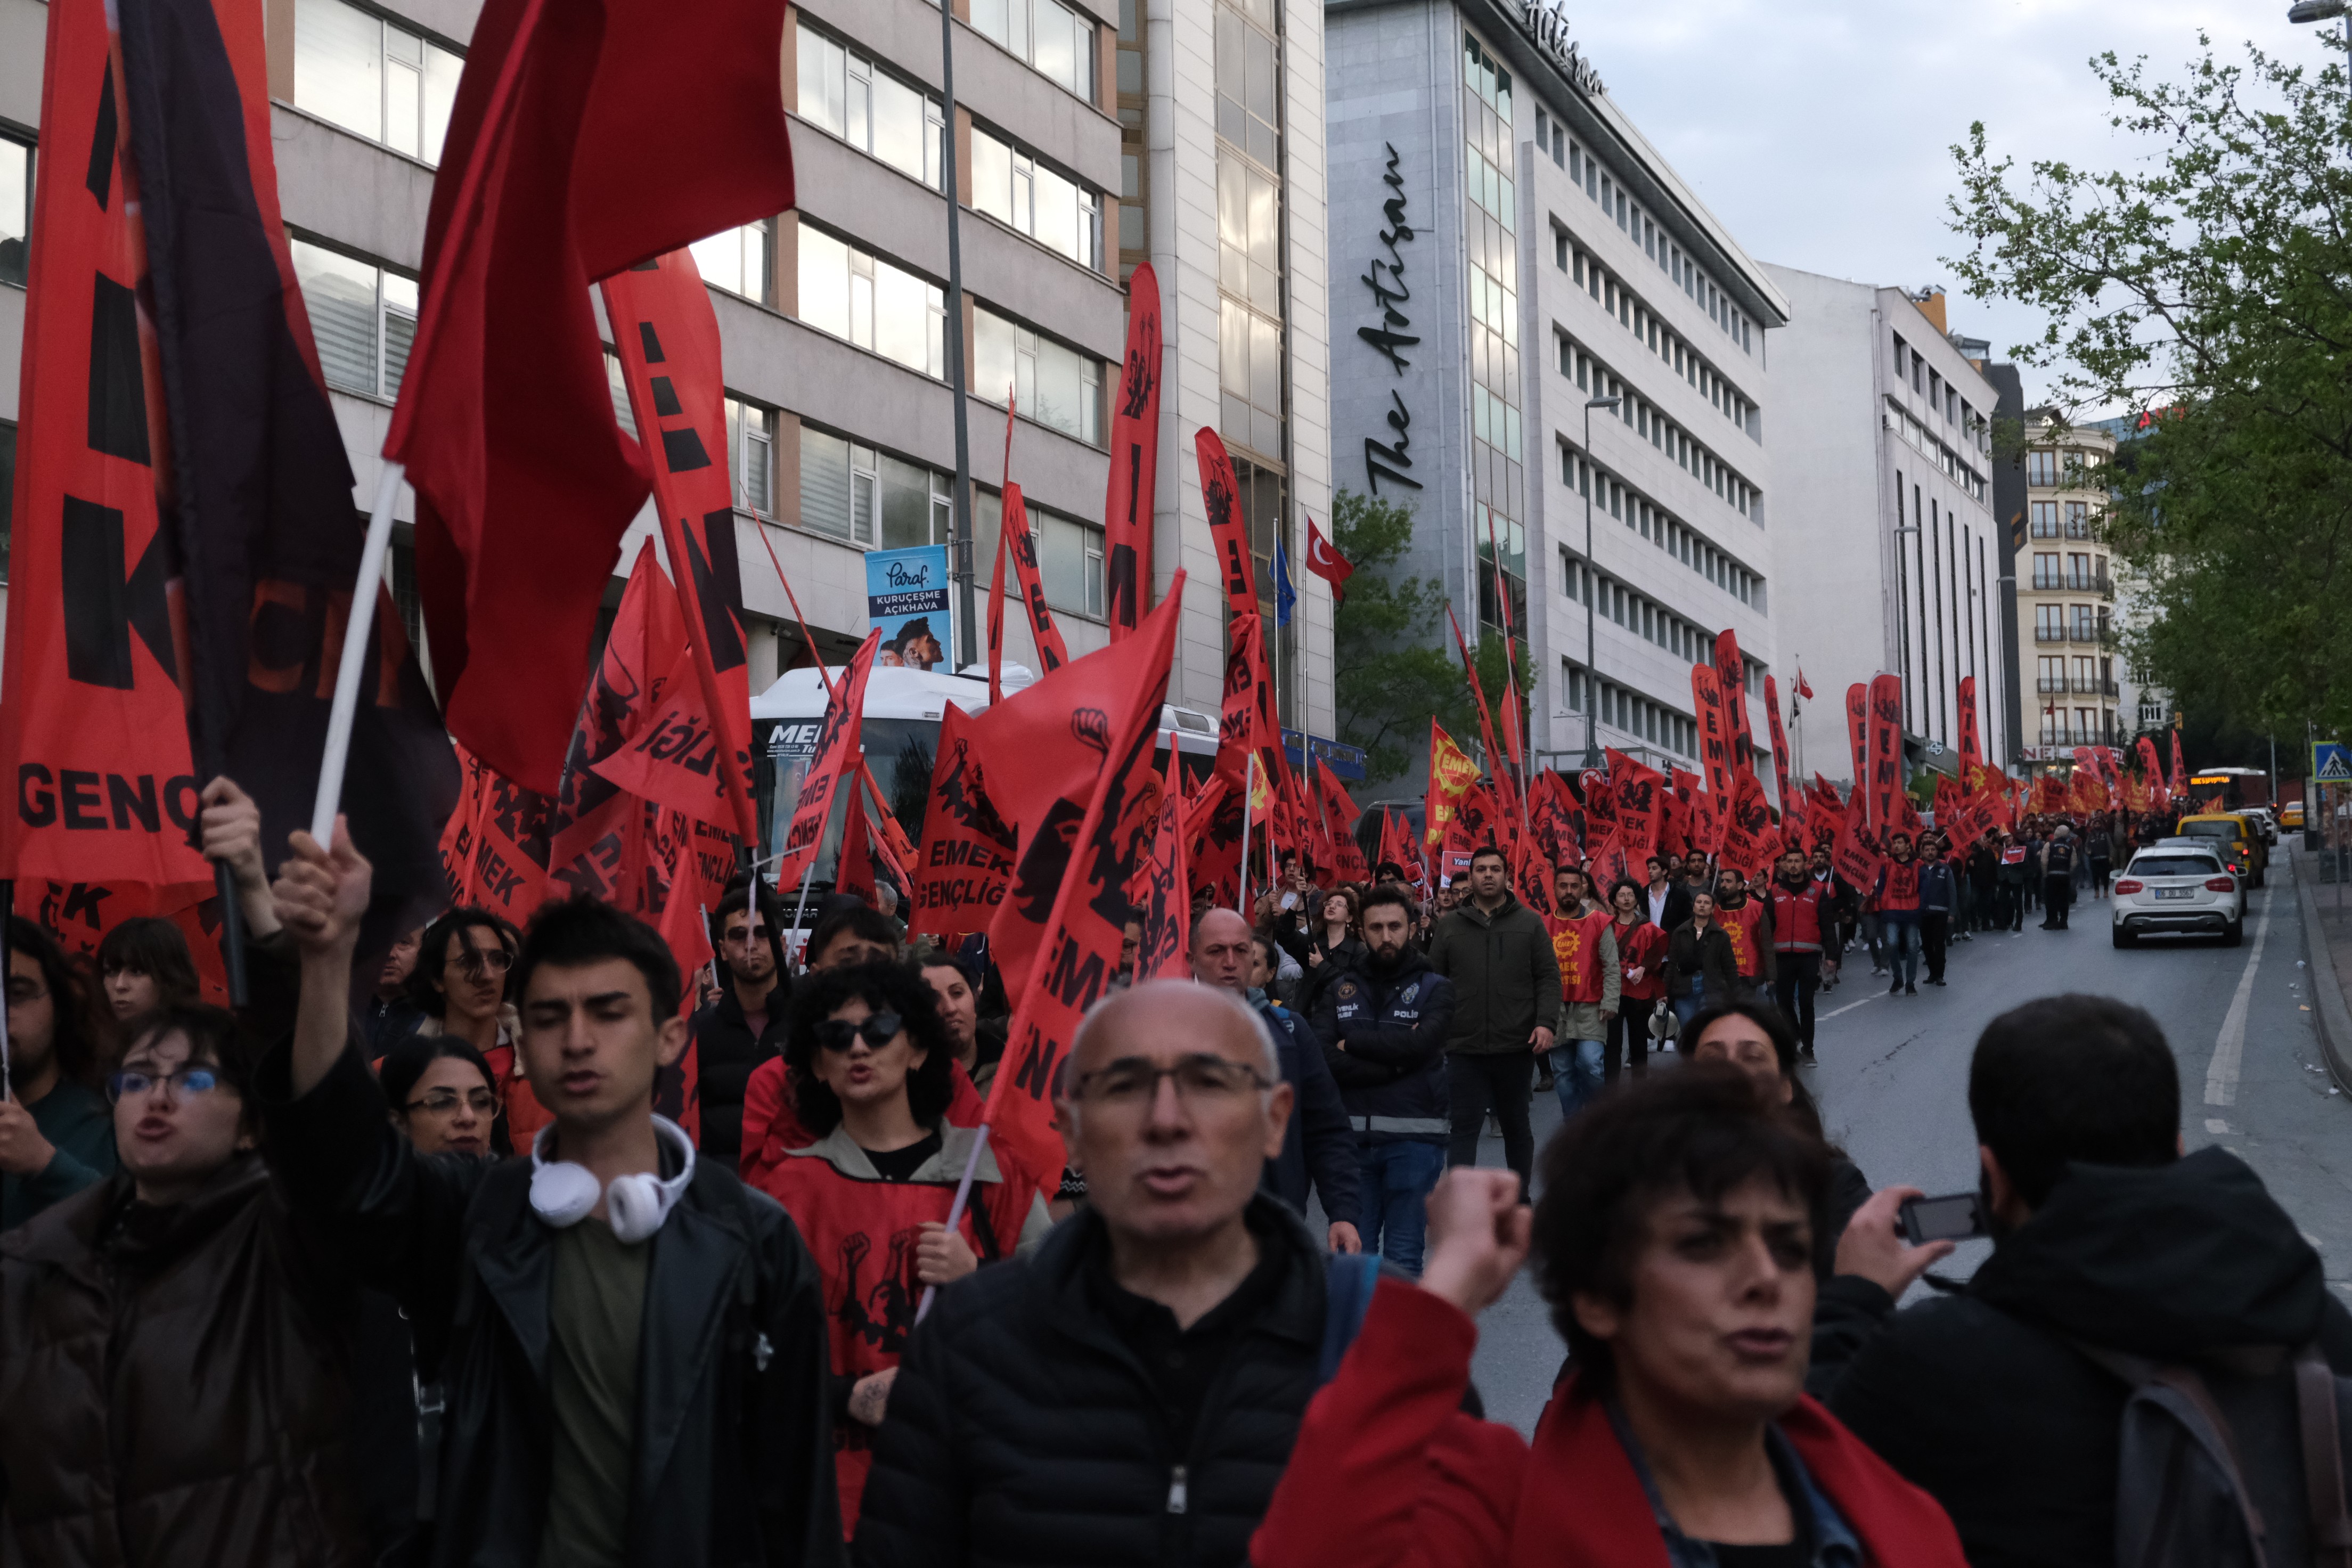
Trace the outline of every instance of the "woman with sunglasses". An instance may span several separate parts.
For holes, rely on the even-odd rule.
[[[354,1496],[348,1357],[349,1296],[324,1284],[313,1262],[319,1237],[302,1233],[257,1151],[259,1043],[227,1012],[184,1005],[144,1019],[107,1087],[121,1171],[61,1202],[0,1238],[0,1457],[8,1560],[33,1563],[202,1561],[216,1568],[274,1568],[284,1563],[355,1564],[371,1559]]]
[[[787,1081],[798,1117],[817,1141],[789,1152],[760,1182],[791,1214],[824,1278],[834,1377],[835,1462],[845,1536],[854,1534],[870,1458],[870,1447],[925,1289],[948,1285],[1045,1236],[1049,1226],[1042,1180],[989,1145],[981,1149],[968,1206],[956,1230],[945,1226],[958,1184],[971,1158],[975,1131],[947,1123],[954,1049],[929,984],[912,964],[893,963],[810,972],[795,984],[784,1055]]]

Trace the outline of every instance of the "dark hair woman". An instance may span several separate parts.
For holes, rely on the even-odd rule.
[[[271,1568],[288,1563],[356,1563],[369,1559],[354,1502],[347,1345],[350,1297],[323,1282],[312,1250],[257,1151],[257,1076],[263,1050],[226,1012],[194,1005],[149,1014],[108,1085],[121,1170],[0,1237],[0,1458],[10,1545],[24,1562],[83,1562],[100,1549],[123,1562],[174,1562],[196,1553],[217,1568]]]
[[[1340,1568],[1367,1561],[1428,1562],[1428,1542],[1443,1540],[1450,1564],[1783,1562],[1800,1568],[1963,1568],[1959,1542],[1945,1512],[1802,1394],[1815,1293],[1811,1240],[1828,1179],[1826,1152],[1728,1068],[1695,1064],[1606,1096],[1566,1126],[1545,1151],[1542,1205],[1530,1215],[1508,1171],[1451,1170],[1431,1200],[1431,1251],[1420,1286],[1381,1279],[1353,1349],[1311,1405],[1250,1557],[1257,1568]],[[1501,1295],[1533,1245],[1542,1291],[1571,1348],[1573,1371],[1560,1382],[1529,1446],[1514,1429],[1462,1413],[1476,1333],[1473,1315]]]
[[[1651,1038],[1652,1015],[1664,1006],[1667,933],[1649,919],[1643,889],[1630,879],[1621,879],[1610,889],[1609,902],[1621,972],[1620,1002],[1616,1015],[1609,1021],[1603,1060],[1604,1083],[1616,1081],[1622,1060],[1633,1078],[1644,1076]]]
[[[86,991],[79,972],[47,931],[22,917],[9,916],[7,925],[6,1024],[9,1047],[7,1098],[0,1102],[0,1231],[12,1230],[52,1205],[103,1180],[116,1169],[111,1111],[94,1086],[96,1066]]]
[[[506,1131],[494,1069],[481,1053],[461,1039],[444,1036],[412,1037],[393,1047],[377,1066],[377,1076],[394,1121],[419,1153],[512,1154],[512,1143]]]
[[[912,963],[893,963],[809,971],[795,984],[783,1060],[799,1122],[818,1137],[765,1169],[759,1184],[791,1214],[824,1276],[835,1385],[835,1464],[845,1532],[854,1533],[870,1457],[870,1429],[878,1425],[924,1289],[947,1285],[1044,1236],[1049,1226],[1042,1184],[1060,1173],[1027,1172],[987,1145],[973,1159],[975,1131],[949,1124],[954,1049],[930,985]],[[969,1165],[975,1174],[969,1205],[953,1230],[947,1226],[957,1185]]]
[[[121,1024],[160,1010],[194,1005],[201,1000],[201,987],[186,937],[175,923],[161,917],[142,916],[124,921],[102,936],[96,952],[96,966],[112,1017]]]

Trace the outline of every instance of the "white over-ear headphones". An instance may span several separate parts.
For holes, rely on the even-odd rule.
[[[696,1152],[691,1140],[674,1123],[656,1114],[652,1120],[657,1137],[668,1140],[683,1154],[683,1166],[676,1176],[665,1180],[652,1173],[630,1173],[615,1177],[603,1192],[609,1224],[617,1239],[630,1245],[652,1238],[695,1174]],[[530,1202],[534,1212],[550,1226],[565,1229],[592,1214],[600,1194],[595,1177],[586,1167],[572,1162],[546,1160],[545,1150],[554,1126],[543,1127],[533,1142]]]

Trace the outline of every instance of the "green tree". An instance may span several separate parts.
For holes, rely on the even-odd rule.
[[[2090,64],[2111,100],[2111,124],[2147,147],[2147,158],[2111,172],[1994,155],[1981,121],[1955,151],[1961,188],[1949,204],[1953,226],[1970,245],[1952,264],[1971,295],[2016,299],[2048,314],[2042,338],[2013,351],[2023,362],[2053,373],[2066,417],[2103,405],[2150,416],[2111,477],[2084,476],[2110,490],[2104,529],[2126,589],[2151,615],[2123,640],[2132,661],[2218,729],[2300,734],[2306,716],[2335,731],[2352,722],[2352,100],[2341,60],[2312,71],[2248,47],[2244,64],[2221,63],[2205,37],[2181,81],[2160,81],[2108,52]],[[2341,51],[2340,35],[2326,28],[2311,42]]]
[[[1438,579],[1412,577],[1400,569],[1412,536],[1414,515],[1411,508],[1343,489],[1333,498],[1333,546],[1356,568],[1335,615],[1336,706],[1339,739],[1366,751],[1368,787],[1405,776],[1425,754],[1432,717],[1475,754],[1480,741],[1477,712],[1445,624],[1445,595]],[[1502,701],[1508,678],[1500,637],[1484,637],[1473,649],[1489,701]],[[1525,677],[1525,647],[1520,645],[1518,664]]]

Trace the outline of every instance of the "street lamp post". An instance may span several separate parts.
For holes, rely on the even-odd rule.
[[[947,218],[948,284],[945,295],[944,349],[952,402],[955,472],[951,501],[951,576],[957,584],[961,636],[951,639],[962,646],[950,650],[950,668],[961,668],[979,661],[980,647],[975,583],[975,550],[969,440],[960,236],[960,197],[956,160],[956,101],[952,58],[954,17],[951,6],[941,1],[943,128],[940,163]]]
[[[1895,550],[1898,571],[1898,658],[1905,698],[1905,721],[1906,728],[1910,714],[1911,683],[1907,574],[1899,537],[1907,534],[1923,534],[1924,529],[1917,525],[1899,525],[1892,531],[1896,539]],[[1926,703],[1923,696],[1920,702],[1923,732],[1925,729]],[[1924,616],[1922,628],[1924,638],[1925,626]]]
[[[1587,742],[1583,765],[1586,770],[1599,770],[1602,761],[1596,736],[1598,700],[1597,664],[1597,585],[1593,581],[1593,548],[1592,477],[1588,471],[1583,483],[1586,531],[1584,560],[1585,589],[1588,626],[1587,689],[1585,695]],[[1622,400],[1619,397],[1593,397],[1584,403],[1584,443],[1580,459],[1591,468],[1592,411],[1596,408],[1618,409]]]

